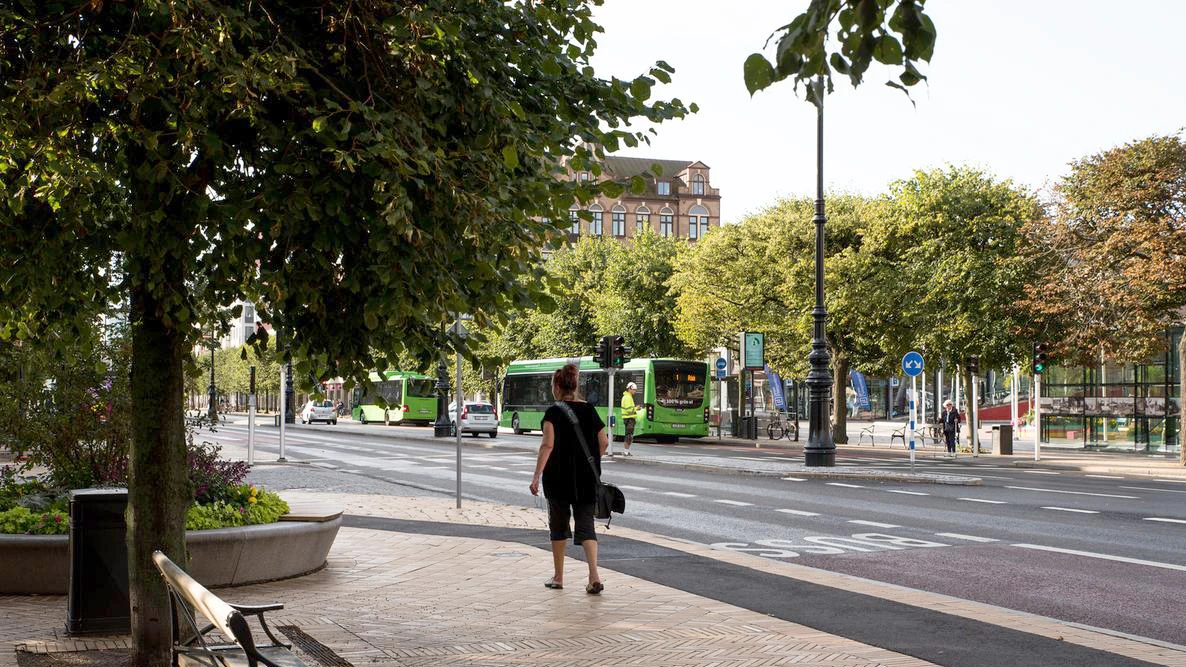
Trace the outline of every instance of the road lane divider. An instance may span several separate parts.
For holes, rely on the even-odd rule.
[[[1176,564],[1166,563],[1100,553],[1083,551],[1025,543],[1016,543],[1011,545],[1015,547],[1094,558],[1132,564],[1136,564],[1179,571],[1186,571],[1186,566]]]
[[[837,482],[826,482],[827,485],[835,486],[839,487],[848,488],[866,488],[861,485],[852,484]]]
[[[1147,517],[1143,519],[1147,521],[1181,524],[1186,524],[1186,520],[1170,518],[1152,517]]]
[[[695,494],[691,494],[679,492],[671,491],[661,492],[665,495],[682,498],[691,498],[696,497]]]
[[[962,497],[957,500],[989,504],[1008,504],[1007,501],[992,500],[986,499],[982,499],[966,497]]]
[[[774,510],[777,512],[799,516],[812,517],[817,516],[821,515],[818,513],[807,511],[783,508]]]
[[[887,490],[887,492],[892,493],[907,495],[922,496],[929,496],[929,493],[913,491],[905,490]]]
[[[1168,489],[1162,489],[1151,487],[1123,486],[1119,486],[1119,488],[1137,490],[1143,490],[1159,492],[1186,494],[1186,490]]]
[[[849,520],[848,523],[883,528],[901,528],[901,526],[893,524],[864,520]]]
[[[1074,508],[1069,508],[1054,506],[1043,506],[1042,509],[1057,511],[1088,514],[1099,514],[1099,511]]]
[[[722,504],[740,507],[744,507],[753,506],[753,503],[751,503],[726,499],[715,499],[714,502]]]
[[[1126,479],[1122,476],[1112,475],[1086,474],[1083,476],[1089,478],[1102,479]]]
[[[1124,499],[1140,499],[1136,496],[1075,491],[1048,489],[1036,487],[1006,486],[1004,488],[1017,490],[1021,490],[1072,495],[1078,495]]]
[[[935,533],[936,536],[953,539],[983,543],[987,543],[998,542],[998,539],[954,533]]]

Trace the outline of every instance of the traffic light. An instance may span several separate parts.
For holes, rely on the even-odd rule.
[[[969,355],[966,360],[966,364],[965,365],[967,370],[970,375],[979,375],[979,359],[978,355]]]
[[[593,361],[600,368],[605,369],[610,367],[612,350],[609,336],[602,336],[599,340],[595,348]]]
[[[1033,342],[1032,367],[1033,374],[1037,375],[1043,373],[1046,369],[1048,365],[1048,344],[1041,342]]]
[[[630,361],[630,355],[631,350],[625,346],[625,339],[621,335],[612,337],[612,367],[618,369],[623,368],[626,363]]]

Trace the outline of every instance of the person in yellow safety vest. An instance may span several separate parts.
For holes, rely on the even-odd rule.
[[[632,444],[636,420],[640,411],[640,406],[637,408],[634,400],[634,393],[637,389],[637,385],[633,381],[626,385],[626,390],[621,397],[620,404],[624,427],[624,456],[632,456],[630,449]]]

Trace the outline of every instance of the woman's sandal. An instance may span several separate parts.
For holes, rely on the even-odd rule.
[[[586,587],[586,593],[592,595],[597,595],[601,593],[604,589],[603,584],[599,581],[588,584]]]
[[[557,582],[554,577],[546,581],[544,584],[545,588],[559,590],[563,589],[563,585],[561,582]]]

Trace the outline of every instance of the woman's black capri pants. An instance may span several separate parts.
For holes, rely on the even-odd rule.
[[[573,503],[548,499],[548,509],[550,540],[555,541],[564,540],[572,536],[574,543],[578,545],[587,540],[597,541],[597,537],[594,528],[594,503]],[[570,528],[570,518],[575,523],[575,533]]]

